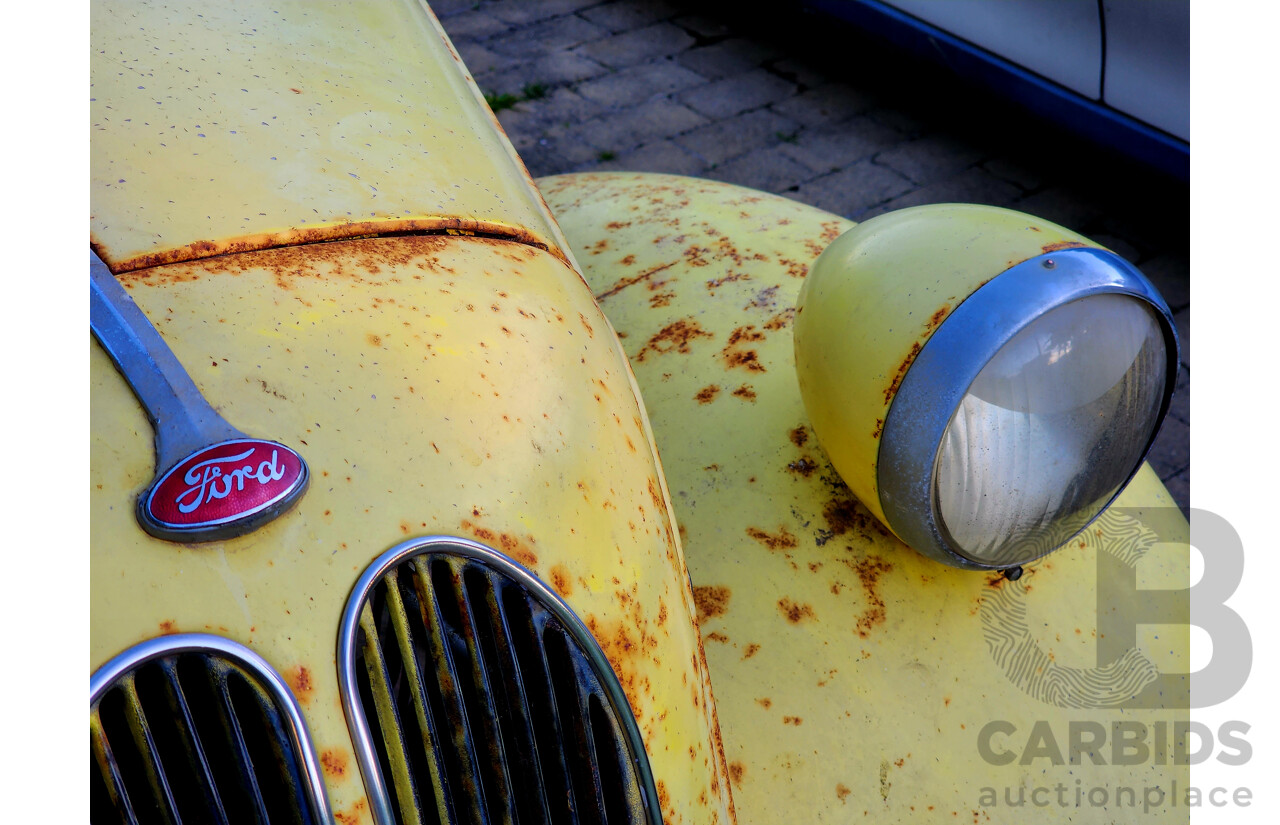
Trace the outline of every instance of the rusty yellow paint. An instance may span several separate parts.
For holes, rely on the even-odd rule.
[[[152,430],[130,390],[99,347],[91,345],[91,669],[138,641],[171,632],[213,632],[249,645],[282,673],[297,693],[323,764],[349,766],[326,774],[333,807],[349,823],[370,821],[339,698],[334,658],[339,619],[354,582],[377,555],[409,537],[444,533],[477,539],[509,554],[555,587],[595,633],[621,679],[644,735],[669,823],[731,823],[729,792],[689,585],[660,471],[625,356],[579,275],[548,252],[523,244],[486,238],[433,236],[361,239],[244,253],[130,272],[119,277],[213,405],[234,425],[255,436],[278,439],[298,449],[311,466],[311,488],[295,508],[258,531],[230,541],[181,546],[145,535],[134,519],[134,500],[154,474]]]
[[[818,259],[797,300],[800,313],[794,336],[805,344],[797,350],[796,372],[813,425],[845,482],[878,519],[884,520],[877,479],[881,429],[897,389],[915,356],[954,308],[983,284],[1018,263],[1051,250],[1072,246],[1098,246],[1064,227],[1014,211],[972,204],[945,204],[909,208],[882,215],[856,227],[833,242]]]
[[[91,5],[91,235],[95,248],[114,271],[287,244],[391,232],[459,229],[515,237],[562,254],[563,241],[524,169],[429,9],[415,0],[366,0],[337,4],[284,0],[273,4],[178,1],[171,4],[96,2]]]
[[[1154,753],[1138,765],[1052,764],[1045,756],[997,767],[982,761],[977,740],[987,722],[1007,721],[1016,733],[993,736],[993,748],[1022,755],[1038,721],[1044,723],[1066,755],[1071,721],[1107,728],[1107,747],[1092,749],[1111,764],[1111,722],[1167,723],[1187,720],[1187,679],[1176,676],[1164,709],[1096,710],[1058,707],[1036,696],[1102,701],[1136,686],[1097,678],[1090,695],[1077,678],[1097,665],[1096,563],[1138,564],[1143,588],[1185,588],[1189,581],[1187,526],[1150,468],[1143,468],[1109,513],[1076,542],[1028,568],[1020,581],[945,567],[910,550],[888,533],[840,479],[807,419],[793,363],[793,306],[806,273],[821,251],[854,224],[787,199],[712,182],[658,175],[585,175],[552,176],[539,182],[633,363],[663,459],[698,604],[739,820],[754,825],[784,822],[1010,822],[1032,807],[1038,823],[1096,819],[1099,809],[1075,805],[1077,788],[1133,786],[1141,807],[1144,787],[1188,784],[1188,767],[1158,763]],[[1185,622],[1138,634],[1138,648],[1124,663],[1153,662],[1171,674],[1189,670],[1189,633]],[[1013,796],[1048,786],[1049,806],[1007,807],[1004,788]],[[1136,622],[1136,599],[1105,605],[1110,626]],[[1113,806],[1106,815],[1123,821],[1139,815]],[[997,805],[984,804],[984,787],[999,795]],[[1057,784],[1064,785],[1068,805],[1057,805]]]

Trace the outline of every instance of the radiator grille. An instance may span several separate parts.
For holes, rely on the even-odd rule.
[[[365,573],[349,604],[339,651],[340,673],[352,728],[374,809],[384,823],[489,823],[615,825],[661,822],[648,764],[631,711],[604,654],[577,617],[540,580],[494,550],[460,539],[430,539],[394,548]]]
[[[304,726],[285,685],[267,664],[247,649],[219,637],[186,635],[157,638],[132,649],[99,670],[91,686],[91,822],[95,823],[261,823],[300,825],[328,820],[328,810]]]

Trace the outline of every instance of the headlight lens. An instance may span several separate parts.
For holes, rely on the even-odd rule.
[[[1041,556],[1079,531],[1109,502],[1140,460],[1159,422],[1165,391],[1168,356],[1161,324],[1148,304],[1123,294],[1097,294],[1071,301],[1038,317],[1016,335],[982,368],[953,414],[939,447],[934,476],[934,496],[943,531],[953,548],[978,564],[999,566]]]

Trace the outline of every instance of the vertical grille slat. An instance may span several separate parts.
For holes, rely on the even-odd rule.
[[[91,785],[106,797],[98,796],[92,803],[92,810],[96,812],[114,811],[122,822],[137,825],[138,819],[133,809],[120,771],[102,727],[102,723],[97,709],[91,709],[91,756],[94,764],[91,764],[91,776],[99,780]]]
[[[371,607],[366,604],[360,621],[365,640],[364,657],[378,725],[383,738],[388,741],[388,752],[393,755],[405,753],[403,734],[397,709],[391,695],[391,681],[383,655]],[[418,798],[407,760],[391,758],[389,762],[400,813],[405,823],[420,825]]]
[[[197,731],[191,707],[187,701],[177,674],[176,661],[160,660],[156,665],[163,676],[163,689],[165,704],[171,714],[173,739],[172,753],[164,758],[171,763],[184,759],[189,779],[177,793],[177,801],[180,807],[187,807],[183,818],[195,822],[205,821],[225,825],[231,825],[219,795],[206,752]]]
[[[421,623],[416,633],[410,626],[411,611],[422,623],[423,619],[417,595],[412,592],[413,576],[409,574],[410,603],[406,607],[404,595],[405,582],[399,580],[398,571],[391,571],[388,575],[389,585],[385,592],[388,615],[397,641],[400,660],[406,674],[417,731],[420,750],[409,755],[409,764],[416,765],[418,771],[426,770],[428,777],[427,788],[418,788],[421,795],[430,796],[435,805],[435,817],[439,822],[452,823],[457,820],[450,808],[446,791],[448,781],[442,772],[441,738],[434,708],[423,672],[425,668],[425,655],[421,645],[415,644],[415,638],[424,638],[429,634]]]
[[[427,560],[415,559],[413,564],[415,592],[421,605],[421,614],[426,627],[427,661],[435,661],[435,695],[441,702],[449,736],[443,737],[452,747],[445,761],[446,774],[450,785],[448,789],[457,820],[475,825],[487,825],[480,770],[463,693],[463,684],[455,658],[465,659],[466,643],[455,630],[460,621],[457,604],[451,600],[441,601],[434,579],[436,572]],[[443,576],[452,577],[447,568],[436,568],[444,571]]]
[[[245,739],[239,718],[231,701],[227,672],[225,668],[216,668],[212,673],[217,701],[215,707],[220,715],[220,724],[227,738],[235,769],[242,787],[246,790],[251,814],[256,822],[270,822],[259,784],[255,775],[249,749]]]
[[[507,768],[507,758],[501,733],[497,703],[481,644],[473,603],[465,585],[465,564],[461,559],[453,558],[435,563],[450,574],[438,577],[438,584],[447,588],[440,594],[454,599],[461,624],[460,628],[470,666],[469,673],[470,690],[462,691],[468,714],[469,729],[473,732],[470,748],[478,764],[489,819],[495,823],[514,825],[514,815],[511,783]]]
[[[131,674],[122,681],[121,689],[124,697],[124,709],[125,719],[132,737],[134,747],[141,757],[145,779],[151,795],[150,804],[144,804],[140,798],[137,804],[138,813],[146,811],[147,818],[170,825],[181,825],[171,791],[137,692],[135,675]]]
[[[339,677],[351,729],[377,821],[382,825],[433,821],[419,809],[408,811],[403,787],[417,788],[414,798],[444,800],[440,808],[467,825],[661,825],[661,816],[637,725],[608,661],[589,631],[550,588],[501,553],[464,539],[440,538],[406,543],[376,559],[357,584],[344,615],[339,646]],[[410,727],[435,743],[415,756]],[[396,636],[394,655],[388,636]]]
[[[467,585],[472,605],[483,602],[484,612],[475,611],[481,646],[485,648],[484,656],[500,685],[499,727],[502,732],[515,805],[521,825],[552,825],[534,729],[534,714],[523,683],[523,673],[517,657],[501,594],[507,583],[492,571],[472,569],[467,572]]]
[[[295,825],[329,823],[329,805],[305,724],[292,694],[278,674],[254,652],[232,641],[204,634],[178,634],[145,641],[109,661],[92,676],[90,690],[91,746],[91,821],[96,825],[166,823],[177,825],[226,825],[244,823]]]
[[[523,595],[514,589],[508,589],[504,603],[505,613],[510,619],[514,653],[519,663],[526,695],[531,708],[536,739],[536,750],[549,804],[550,822],[575,825],[579,823],[564,746],[564,737],[545,651],[541,643],[547,617],[540,613],[536,617]]]
[[[588,727],[586,698],[580,690],[580,680],[567,649],[568,643],[562,631],[556,627],[548,627],[542,632],[551,683],[563,728],[561,734],[568,744],[567,752],[570,778],[579,819],[585,825],[604,825],[603,800],[600,793],[599,776],[594,750],[595,746]]]

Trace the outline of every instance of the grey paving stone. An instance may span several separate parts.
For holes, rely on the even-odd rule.
[[[1021,194],[1021,190],[1012,184],[997,178],[979,167],[971,167],[948,179],[937,181],[927,186],[917,188],[886,203],[880,204],[864,213],[851,216],[858,221],[887,212],[919,205],[935,203],[975,203],[1006,207]]]
[[[758,148],[779,143],[779,135],[792,135],[799,124],[767,109],[759,109],[734,117],[716,121],[675,139],[676,143],[704,160],[707,165],[718,164]]]
[[[891,146],[898,138],[898,133],[866,117],[846,121],[842,123],[801,130],[792,142],[781,142],[776,149],[819,174],[830,172],[867,158]]]
[[[1141,257],[1141,251],[1125,238],[1106,233],[1095,232],[1088,237],[1092,240],[1105,247],[1131,263],[1136,263]]]
[[[1039,169],[1029,166],[1009,157],[999,156],[983,162],[982,166],[989,172],[1002,179],[1019,186],[1028,191],[1040,188],[1046,182],[1043,172]]]
[[[1174,314],[1174,323],[1179,337],[1180,359],[1181,364],[1190,369],[1189,319],[1190,310],[1189,306]]]
[[[517,58],[534,58],[560,50],[570,48],[608,36],[610,31],[574,15],[569,15],[514,29],[511,35],[487,41],[487,45],[495,52]]]
[[[486,10],[470,8],[471,4],[467,4],[466,10],[441,19],[441,25],[457,46],[459,40],[479,40],[510,31],[511,25]],[[436,4],[432,4],[433,10]]]
[[[688,108],[669,99],[655,99],[620,113],[615,113],[580,124],[575,131],[585,142],[599,149],[619,153],[630,150],[652,140],[668,138],[707,123],[707,119]]]
[[[677,6],[658,0],[651,2],[644,2],[636,0],[617,0],[617,2],[606,3],[582,10],[579,15],[614,32],[620,32],[642,27],[661,20],[665,20],[675,16],[681,10]]]
[[[477,5],[475,0],[433,0],[430,4],[431,9],[443,23],[443,18],[465,11],[470,11]]]
[[[585,97],[609,105],[621,108],[633,105],[658,95],[665,95],[705,84],[707,79],[668,59],[625,69],[582,83],[576,90]]]
[[[1013,208],[1059,224],[1069,229],[1087,234],[1091,226],[1096,225],[1105,210],[1099,205],[1061,187],[1055,186],[1032,194],[1018,201]]]
[[[982,160],[982,151],[949,135],[937,134],[899,144],[879,154],[876,161],[897,171],[918,184],[925,185],[951,177]]]
[[[615,159],[599,163],[596,168],[603,170],[636,171],[636,170],[694,176],[701,176],[707,168],[705,163],[669,139],[646,144],[632,152],[619,156]]]
[[[532,177],[539,177],[578,169],[585,165],[592,165],[598,160],[599,151],[579,140],[567,138],[541,138],[517,149]]]
[[[454,41],[454,46],[465,65],[474,78],[481,76],[507,64],[507,58],[498,56],[484,46],[471,40],[459,39]],[[487,88],[483,83],[477,82],[483,90]]]
[[[1159,290],[1173,311],[1177,311],[1189,306],[1190,298],[1190,284],[1189,261],[1185,255],[1174,253],[1164,253],[1141,262],[1140,268],[1143,273]]]
[[[694,45],[694,38],[682,29],[670,23],[659,22],[649,26],[610,36],[579,47],[577,52],[607,66],[618,68],[626,67],[677,54]]]
[[[805,87],[814,88],[826,85],[830,80],[830,75],[816,68],[806,61],[792,57],[784,57],[772,62],[770,66],[772,71]]]
[[[674,18],[673,22],[701,38],[709,39],[728,36],[732,31],[731,27],[721,19],[713,18],[694,14],[692,15],[682,15]]]
[[[677,60],[683,65],[711,79],[719,79],[761,67],[763,63],[778,54],[777,48],[757,41],[735,38],[691,49],[678,56]]]
[[[890,105],[878,104],[868,109],[867,114],[874,119],[898,131],[907,137],[920,137],[932,131],[932,127],[923,119],[912,112]]]
[[[537,0],[533,2],[526,0],[498,0],[480,4],[479,10],[492,15],[514,26],[525,26],[552,18],[568,15],[597,4],[599,0]]]
[[[1166,417],[1149,454],[1147,460],[1163,481],[1189,468],[1190,463],[1190,453],[1189,449],[1190,433],[1188,425],[1171,417]]]
[[[865,112],[873,106],[873,99],[868,95],[842,83],[829,83],[805,91],[773,105],[773,109],[808,126],[828,125],[837,123]]]
[[[476,78],[480,87],[504,93],[519,94],[528,84],[535,83],[550,86],[576,83],[605,75],[610,69],[586,57],[567,51],[558,51],[527,61],[522,61],[515,65],[509,60],[505,61],[506,68]]]
[[[707,171],[706,176],[710,178],[775,193],[784,193],[813,176],[809,170],[792,160],[770,150],[762,149],[737,158]]]
[[[532,140],[551,137],[558,138],[563,137],[574,131],[581,123],[601,113],[604,108],[597,103],[585,99],[566,88],[555,89],[547,98],[522,102],[499,113],[498,118],[514,145],[519,148]]]
[[[802,185],[792,196],[796,199],[825,210],[847,217],[858,215],[877,205],[910,191],[915,185],[892,170],[865,160],[831,174],[825,175]]]
[[[746,73],[722,79],[684,92],[681,96],[681,100],[696,110],[711,117],[726,117],[783,100],[796,92],[796,86],[762,69],[757,69]]]

